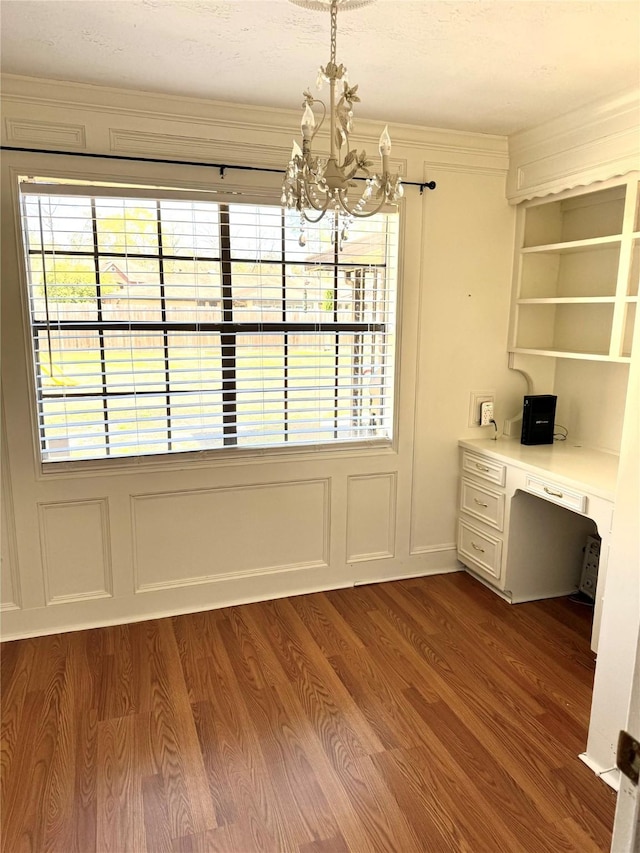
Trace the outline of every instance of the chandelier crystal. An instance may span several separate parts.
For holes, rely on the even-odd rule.
[[[368,159],[366,151],[351,147],[350,136],[353,126],[353,106],[360,101],[357,85],[349,85],[346,67],[336,61],[337,19],[338,7],[349,8],[365,5],[371,0],[290,0],[297,5],[318,9],[330,9],[331,21],[330,59],[326,66],[319,68],[316,84],[320,90],[325,82],[329,84],[329,108],[307,90],[303,94],[301,129],[302,133],[302,149],[294,140],[293,147],[284,182],[281,202],[288,208],[299,211],[301,224],[300,244],[305,245],[304,222],[317,222],[329,211],[333,211],[336,229],[341,221],[341,240],[347,239],[349,226],[353,219],[372,216],[389,203],[396,203],[404,193],[399,174],[389,173],[389,157],[391,149],[391,140],[386,125],[380,137],[381,171],[371,175],[370,168],[374,163]],[[328,157],[318,156],[313,147],[314,141],[328,114],[330,149]],[[360,192],[358,177],[364,180],[364,189]],[[320,115],[318,123],[314,107]]]

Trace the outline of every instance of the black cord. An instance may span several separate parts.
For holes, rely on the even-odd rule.
[[[560,441],[566,441],[568,434],[568,429],[562,425],[558,424],[554,424],[556,429],[564,430],[564,432],[560,432],[558,433],[554,432],[553,437],[554,441],[562,442]]]

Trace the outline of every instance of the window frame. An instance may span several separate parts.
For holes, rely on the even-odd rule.
[[[391,399],[392,405],[392,437],[348,440],[301,444],[283,442],[279,445],[232,445],[195,450],[160,452],[156,454],[128,455],[83,459],[51,461],[42,458],[37,399],[35,392],[37,379],[33,353],[32,321],[29,300],[29,279],[25,263],[25,247],[22,239],[20,186],[25,180],[25,168],[10,167],[12,178],[18,259],[21,283],[20,290],[30,388],[28,396],[31,415],[36,479],[68,478],[78,476],[121,475],[129,471],[165,471],[204,467],[230,466],[249,463],[304,462],[312,458],[339,459],[399,454],[399,367],[402,342],[402,253],[404,226],[403,205],[382,210],[399,216],[396,228],[397,242],[394,333],[395,337]],[[174,176],[160,180],[140,175],[89,174],[85,171],[42,167],[30,170],[30,174],[46,175],[63,186],[77,183],[78,194],[90,196],[117,195],[120,187],[128,197],[181,199],[185,201],[203,200],[220,204],[269,205],[279,207],[280,185],[268,187],[263,183],[257,184],[253,175],[242,175],[240,181],[211,182],[208,171],[205,180],[192,181],[176,180]],[[342,332],[354,331],[355,324],[337,323]],[[321,324],[311,323],[314,333],[323,333]],[[326,333],[335,333],[335,326],[331,323]],[[177,326],[169,324],[169,330],[180,331]],[[262,323],[261,332],[270,325]],[[242,323],[242,331],[247,331],[247,325]],[[199,323],[200,331],[207,328]],[[287,266],[283,259],[277,263]]]

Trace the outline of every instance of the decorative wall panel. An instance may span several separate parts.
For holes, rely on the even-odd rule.
[[[351,476],[348,481],[347,538],[347,562],[355,562],[393,557],[395,553],[396,478],[395,472],[379,474]]]
[[[205,162],[224,161],[228,154],[229,143],[216,139],[143,132],[113,128],[109,131],[111,152],[122,154],[140,154],[147,157],[153,156],[201,159]],[[280,166],[283,161],[283,148],[278,146],[260,145],[259,150],[260,159],[265,165]],[[240,143],[236,141],[233,146],[238,150],[238,155],[249,155],[256,156],[258,146],[246,143]]]
[[[135,495],[131,500],[136,586],[138,592],[264,573],[327,565],[329,525],[329,480],[312,480],[157,494]]]
[[[107,499],[45,503],[38,506],[46,602],[52,604],[71,602],[86,599],[108,597],[112,591],[108,506]]]
[[[22,119],[18,120],[7,118],[5,125],[7,143],[21,146],[34,145],[38,147],[68,149],[84,149],[86,145],[85,127],[81,125],[55,123]]]

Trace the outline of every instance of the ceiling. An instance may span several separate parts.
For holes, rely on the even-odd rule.
[[[640,2],[569,0],[469,0],[457,2],[422,0],[378,0],[373,4],[338,15],[338,59],[348,66],[352,85],[359,82],[362,103],[356,105],[356,116],[379,119],[397,122],[508,135],[598,99],[640,84]],[[318,66],[327,62],[329,51],[329,14],[303,9],[284,0],[0,0],[2,72],[275,107],[298,108],[303,90],[314,85]]]

